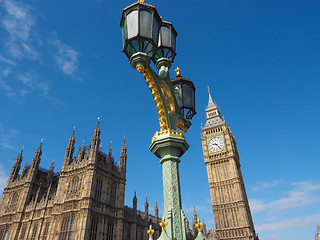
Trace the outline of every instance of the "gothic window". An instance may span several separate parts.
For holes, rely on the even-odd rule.
[[[107,240],[113,240],[113,230],[114,226],[112,222],[110,222],[108,223],[107,234]]]
[[[110,204],[113,206],[115,206],[116,198],[116,187],[113,183],[113,185],[111,185],[110,194]]]
[[[73,225],[74,227],[75,216],[73,215],[66,218],[64,218],[61,227],[61,231],[59,240],[70,240],[72,239]]]
[[[78,192],[79,188],[79,178],[75,178],[72,180],[71,191],[72,192]]]
[[[102,184],[102,181],[98,179],[96,183],[95,198],[95,200],[100,201],[101,201]]]
[[[21,240],[25,238],[26,228],[24,227],[21,232],[20,237]]]
[[[47,240],[49,227],[49,223],[47,222],[45,226],[44,232],[42,240]]]
[[[37,231],[38,226],[36,224],[33,228],[31,239],[31,240],[35,240],[36,239]]]
[[[91,227],[90,240],[96,240],[97,238],[97,234],[98,220],[96,219],[92,219],[91,223]]]

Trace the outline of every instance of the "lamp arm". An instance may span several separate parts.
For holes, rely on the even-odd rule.
[[[160,126],[161,131],[171,130],[176,131],[177,127],[181,128],[185,133],[191,125],[191,122],[184,117],[177,103],[173,90],[169,73],[169,71],[171,64],[168,59],[161,59],[157,61],[156,66],[159,70],[159,75],[152,69],[150,65],[151,61],[149,57],[144,53],[139,52],[132,55],[130,59],[130,63],[132,66],[134,68],[142,74],[146,81],[153,97],[156,107],[158,114]]]

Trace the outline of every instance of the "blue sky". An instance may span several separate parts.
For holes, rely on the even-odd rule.
[[[320,224],[319,124],[320,80],[320,1],[304,1],[208,0],[200,1],[147,1],[155,5],[163,19],[172,22],[178,32],[177,45],[177,56],[171,70],[172,77],[177,66],[181,68],[183,76],[192,79],[196,87],[197,114],[192,121],[193,125],[186,135],[190,148],[181,160],[180,169],[183,207],[187,217],[191,220],[194,205],[200,218],[205,220],[209,228],[213,221],[207,177],[200,139],[200,125],[205,122],[204,110],[208,100],[207,86],[211,87],[212,96],[237,140],[242,170],[256,229],[262,240],[280,239],[313,239],[317,224]],[[118,159],[124,135],[126,139],[128,152],[126,204],[131,206],[133,194],[137,190],[138,206],[141,211],[147,194],[151,212],[157,200],[161,210],[163,208],[161,167],[157,158],[148,150],[153,134],[159,129],[156,111],[151,95],[142,76],[130,66],[122,50],[120,19],[123,8],[134,2],[128,1],[70,0],[24,1],[0,0],[0,185],[3,189],[12,164],[24,145],[24,163],[31,160],[40,143],[40,138],[44,138],[41,166],[47,168],[55,161],[56,171],[60,171],[67,141],[76,125],[76,148],[80,147],[83,139],[89,144],[99,115],[101,119],[103,148],[106,152],[112,140],[114,157]]]

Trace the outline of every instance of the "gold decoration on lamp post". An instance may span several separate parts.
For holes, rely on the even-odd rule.
[[[152,224],[151,226],[150,224],[149,229],[147,232],[149,236],[149,240],[151,238],[152,239],[154,232],[153,228],[152,230]]]
[[[166,231],[166,226],[169,225],[165,222],[165,218],[163,217],[161,222],[159,223],[161,224],[159,224],[162,229],[162,231]]]
[[[195,225],[195,226],[198,230],[198,232],[202,232],[202,227],[203,229],[204,224],[200,222],[200,220],[198,217],[197,222]]]

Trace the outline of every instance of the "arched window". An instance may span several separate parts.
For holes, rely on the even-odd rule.
[[[116,185],[114,184],[111,185],[110,194],[110,205],[115,206],[116,200]]]
[[[78,192],[79,190],[79,178],[77,177],[72,180],[71,190],[69,191],[74,192]]]
[[[60,237],[59,240],[67,240],[72,239],[72,235],[74,224],[75,218],[74,214],[63,219],[61,227]]]
[[[94,198],[96,199],[94,200],[101,201],[102,184],[102,180],[98,179],[97,179],[96,183],[95,196]]]

